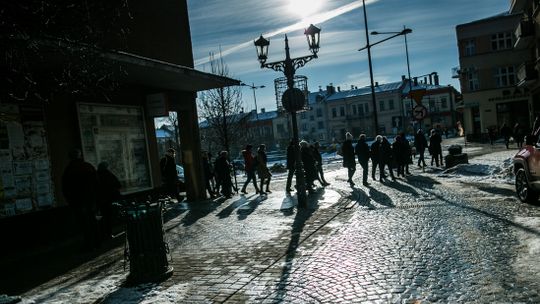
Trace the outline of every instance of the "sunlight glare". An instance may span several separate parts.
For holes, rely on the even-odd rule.
[[[322,0],[289,0],[288,9],[288,11],[295,14],[301,16],[299,17],[305,18],[315,13],[317,13],[320,8],[322,4]]]

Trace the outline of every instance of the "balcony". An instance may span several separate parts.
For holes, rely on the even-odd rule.
[[[537,82],[538,78],[538,72],[534,63],[530,62],[526,62],[528,63],[523,63],[519,68],[517,72],[518,84],[516,85],[521,86],[529,86]]]
[[[532,21],[528,20],[521,20],[517,27],[516,31],[515,32],[516,40],[514,46],[515,49],[519,50],[528,48],[534,40],[534,25]]]

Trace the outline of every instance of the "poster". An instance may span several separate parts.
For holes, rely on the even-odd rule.
[[[42,194],[46,194],[50,193],[50,183],[48,182],[37,182],[35,188],[36,188],[36,192],[38,195]]]
[[[34,166],[35,170],[48,170],[49,168],[49,163],[48,159],[36,159],[38,160],[34,160]]]
[[[41,194],[37,196],[37,205],[40,207],[44,207],[51,206],[53,203],[53,199],[51,194],[49,193],[45,194]]]
[[[15,202],[16,209],[19,211],[31,211],[33,208],[32,199],[30,198],[23,198],[21,199],[16,199]]]
[[[7,203],[5,204],[4,204],[2,209],[0,209],[1,210],[2,210],[0,214],[2,216],[12,216],[16,215],[15,206],[15,204],[13,203]]]
[[[6,125],[9,142],[10,147],[23,147],[24,145],[24,134],[23,129],[21,124],[17,122],[7,122]]]
[[[34,175],[33,173],[36,182],[49,182],[50,180],[50,172],[47,170],[41,170],[39,171],[34,171]]]
[[[15,187],[18,196],[30,196],[32,193],[32,178],[31,174],[26,176],[15,176]]]
[[[15,175],[28,175],[32,174],[33,168],[33,163],[30,161],[15,161],[17,162],[13,162],[13,170]]]

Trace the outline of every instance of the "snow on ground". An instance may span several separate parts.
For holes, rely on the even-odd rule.
[[[512,169],[512,159],[516,152],[515,150],[504,150],[506,151],[501,151],[477,156],[469,160],[469,164],[461,164],[443,171],[440,175],[442,177],[448,177],[457,178],[464,182],[500,182],[509,184],[513,183],[514,175]]]

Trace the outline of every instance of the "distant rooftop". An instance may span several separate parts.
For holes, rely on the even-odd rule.
[[[520,13],[512,14],[508,11],[504,11],[506,12],[499,13],[499,14],[484,18],[476,20],[466,23],[457,25],[456,28],[458,28],[462,26],[466,26],[474,24],[486,22],[494,20],[501,18],[513,16],[517,16],[517,15],[521,16],[522,14]]]

